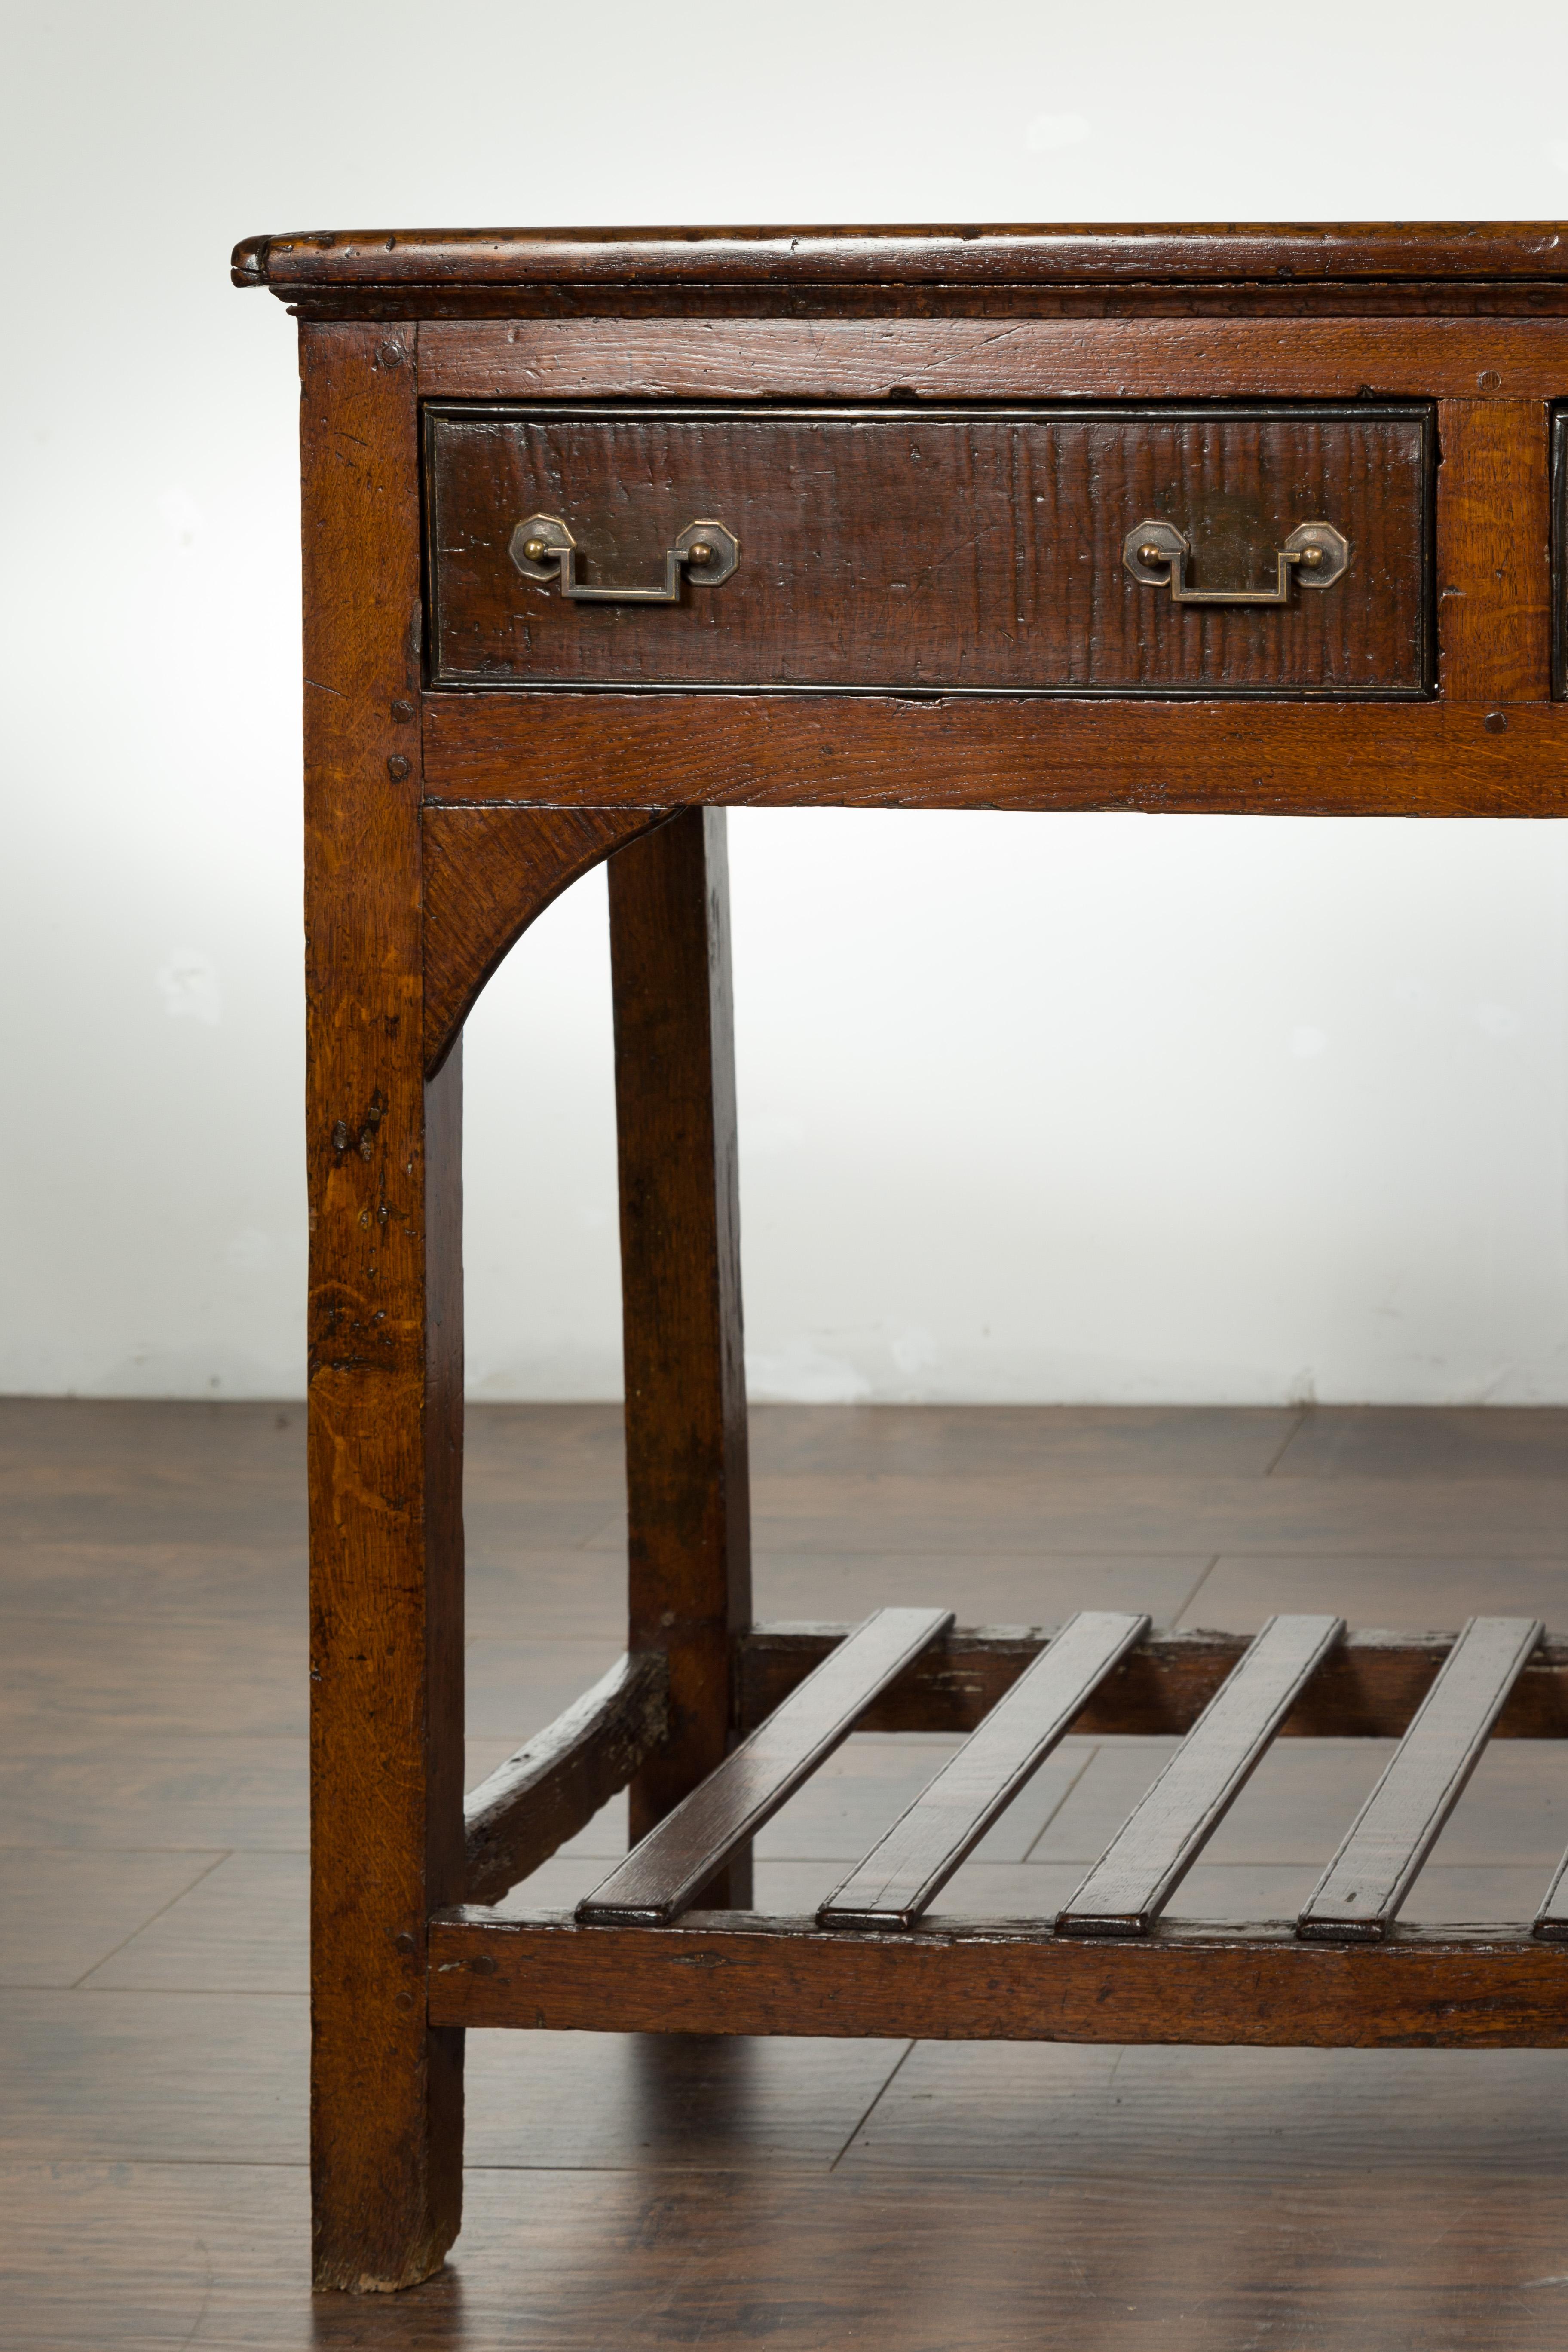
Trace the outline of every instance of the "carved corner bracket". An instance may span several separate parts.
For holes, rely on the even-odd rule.
[[[437,1073],[481,990],[525,929],[571,884],[612,853],[668,820],[668,809],[571,810],[488,804],[426,806],[422,814],[424,953],[424,1055],[426,1078]]]

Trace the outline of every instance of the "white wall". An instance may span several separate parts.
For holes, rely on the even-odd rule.
[[[303,1339],[293,330],[275,302],[228,289],[226,251],[239,234],[308,226],[559,221],[1455,217],[1568,215],[1567,20],[1558,4],[1228,5],[798,5],[784,12],[604,0],[593,10],[312,2],[254,11],[95,5],[15,18],[6,48],[4,505],[6,1065],[0,1387],[185,1396],[297,1393]],[[826,813],[732,817],[749,1333],[759,1393],[811,1397],[1568,1399],[1566,852],[1561,827]],[[513,956],[469,1025],[470,1365],[479,1395],[613,1395],[619,1376],[603,878],[562,900]]]

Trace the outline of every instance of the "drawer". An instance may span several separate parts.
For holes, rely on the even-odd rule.
[[[587,409],[523,404],[429,404],[425,413],[429,674],[435,687],[761,688],[1177,696],[1416,697],[1432,690],[1432,411],[1417,404],[1327,405]]]

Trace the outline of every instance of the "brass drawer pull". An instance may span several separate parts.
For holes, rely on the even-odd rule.
[[[665,555],[665,578],[662,587],[583,584],[576,579],[576,545],[564,522],[556,517],[534,514],[518,524],[511,537],[510,551],[512,562],[525,577],[542,583],[557,578],[563,597],[577,601],[605,601],[668,604],[679,602],[683,573],[698,585],[717,586],[729,578],[737,566],[740,551],[738,540],[721,522],[698,520],[682,530]]]
[[[1342,576],[1350,558],[1349,542],[1333,525],[1321,521],[1306,522],[1292,531],[1276,553],[1276,585],[1268,590],[1195,590],[1186,585],[1186,568],[1191,553],[1190,541],[1168,521],[1145,520],[1127,534],[1123,548],[1123,565],[1136,581],[1157,587],[1168,584],[1173,602],[1181,604],[1233,605],[1285,605],[1290,602],[1292,576],[1304,588],[1327,588]]]

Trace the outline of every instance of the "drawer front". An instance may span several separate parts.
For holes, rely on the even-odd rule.
[[[1431,411],[1368,402],[1349,406],[835,410],[584,409],[429,404],[425,442],[431,683],[437,687],[774,688],[1137,695],[1417,697],[1432,691]]]

